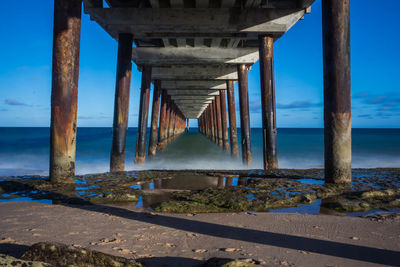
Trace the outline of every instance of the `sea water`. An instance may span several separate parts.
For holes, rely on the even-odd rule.
[[[164,151],[158,153],[156,158],[150,161],[144,166],[135,166],[133,162],[135,153],[137,128],[129,128],[127,135],[126,158],[126,170],[143,169],[229,169],[262,168],[262,130],[258,128],[252,129],[251,134],[253,158],[253,164],[249,167],[242,165],[240,157],[236,159],[232,158],[229,152],[225,152],[198,132],[197,128],[191,128],[189,133],[185,133],[168,145]],[[10,128],[2,127],[0,131],[0,176],[19,175],[48,175],[49,157],[49,128]],[[352,168],[395,167],[400,167],[400,129],[352,129]],[[281,128],[278,131],[278,149],[279,167],[284,168],[322,168],[324,163],[324,152],[323,129]],[[78,174],[105,172],[109,170],[109,161],[112,138],[112,128],[77,128],[76,169]],[[238,129],[238,140],[240,152],[240,129]]]

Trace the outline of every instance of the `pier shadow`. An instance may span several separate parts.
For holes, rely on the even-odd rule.
[[[222,238],[230,239],[290,249],[299,250],[326,255],[356,260],[380,264],[393,265],[398,266],[400,257],[400,251],[396,251],[330,241],[311,238],[251,229],[242,228],[181,218],[171,217],[159,214],[152,214],[144,212],[138,212],[121,208],[120,207],[96,205],[94,206],[85,206],[79,207],[87,210],[105,213],[127,219],[134,220],[157,225],[180,230]],[[67,205],[71,208],[76,206]]]
[[[8,243],[4,243],[0,244],[0,254],[3,254],[11,256],[17,258],[19,258],[28,250],[29,246],[25,245],[16,244]]]
[[[176,267],[180,266],[184,267],[189,266],[199,266],[205,261],[190,258],[176,257],[170,257],[169,256],[165,257],[144,258],[142,258],[136,259],[136,261],[143,263],[147,266],[172,266]]]
[[[235,240],[290,249],[306,251],[320,254],[373,263],[398,266],[400,257],[400,251],[396,251],[343,243],[306,237],[297,236],[286,234],[236,227],[188,219],[184,218],[172,217],[160,214],[151,214],[147,212],[140,212],[127,209],[121,207],[96,204],[91,204],[81,200],[73,203],[78,203],[81,205],[75,205],[71,204],[70,197],[60,194],[52,192],[52,196],[59,200],[69,200],[68,203],[59,203],[64,206],[95,212],[104,213],[118,217],[166,227],[215,237]],[[16,247],[17,252],[20,247]]]

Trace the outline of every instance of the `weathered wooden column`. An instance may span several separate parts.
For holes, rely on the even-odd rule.
[[[217,113],[216,102],[216,98],[213,103],[213,109],[214,125],[214,141],[218,146],[218,141],[219,137],[218,134],[218,122]]]
[[[215,138],[215,131],[214,114],[214,99],[210,105],[210,115],[211,131],[211,139],[214,143],[216,139]]]
[[[140,101],[139,112],[138,127],[137,140],[136,147],[135,164],[142,165],[145,163],[146,155],[147,130],[149,100],[151,81],[151,65],[144,65],[143,67],[140,94]]]
[[[50,144],[50,168],[49,172],[51,182],[73,183],[75,174],[76,133],[77,117],[77,104],[78,88],[79,66],[80,42],[81,12],[81,0],[56,0],[54,6],[53,47],[52,76],[51,113]]]
[[[218,146],[222,147],[223,145],[222,125],[221,105],[220,95],[218,95],[215,100],[216,104],[217,120],[217,124],[218,142]]]
[[[263,165],[265,170],[278,169],[277,137],[276,116],[275,103],[274,65],[273,64],[273,43],[274,41],[272,36],[264,35],[259,35],[259,42],[260,69],[261,85],[262,118],[263,130]]]
[[[158,123],[159,119],[160,99],[161,87],[161,83],[158,79],[154,84],[153,97],[152,106],[151,125],[149,141],[149,146],[148,153],[149,157],[156,157],[157,139]]]
[[[232,80],[228,80],[227,83],[227,90],[229,121],[230,138],[231,150],[231,155],[236,158],[239,157],[239,154],[237,136],[236,115],[234,91],[234,84]]]
[[[323,39],[324,77],[324,122],[325,156],[325,181],[328,183],[351,183],[351,93],[350,70],[350,0],[322,0],[322,7]]]
[[[222,133],[223,149],[228,152],[229,148],[228,132],[227,127],[227,118],[226,99],[226,90],[220,90],[220,97],[221,105],[220,103],[221,109],[221,113],[222,129]]]
[[[171,143],[174,136],[174,132],[175,116],[175,106],[173,101],[171,99],[171,109],[170,122],[168,132],[169,130],[169,137],[167,143],[167,144]]]
[[[212,139],[212,123],[211,108],[211,104],[209,104],[207,111],[207,121],[208,127],[207,125],[208,129],[208,137],[211,141]]]
[[[113,137],[110,161],[110,172],[125,171],[126,133],[128,125],[129,107],[131,73],[132,63],[131,64],[133,36],[130,34],[119,34],[118,41],[117,71],[116,78],[116,86],[114,106],[113,136]]]
[[[162,90],[161,95],[161,105],[159,123],[159,127],[158,144],[157,148],[158,150],[162,149],[164,140],[165,140],[166,136],[166,132],[167,114],[167,92],[166,90]]]
[[[238,67],[239,89],[240,118],[241,124],[241,128],[242,160],[244,164],[248,165],[252,164],[251,138],[250,120],[249,111],[248,87],[247,73],[248,67],[241,63]]]
[[[169,130],[171,122],[171,98],[169,95],[167,98],[167,110],[166,117],[165,134],[165,141],[164,139],[162,148],[163,150],[167,145],[169,137],[170,139]]]

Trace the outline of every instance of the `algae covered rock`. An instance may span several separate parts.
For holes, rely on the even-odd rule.
[[[0,254],[0,266],[6,266],[25,267],[29,266],[34,267],[50,267],[54,266],[47,263],[36,261],[27,261],[18,259],[8,255]]]
[[[248,262],[240,260],[231,259],[227,258],[212,258],[208,260],[207,261],[203,266],[204,267],[249,267],[260,266],[253,263]]]
[[[103,253],[86,249],[78,248],[56,243],[36,243],[30,247],[26,253],[22,257],[23,260],[36,261],[42,261],[57,266],[78,266],[87,267],[91,266],[102,267],[139,267],[143,266],[142,264],[128,259]]]

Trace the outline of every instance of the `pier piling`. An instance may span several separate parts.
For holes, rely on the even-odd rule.
[[[220,97],[221,105],[220,103],[221,108],[221,112],[222,130],[222,135],[223,147],[224,151],[228,151],[229,149],[228,131],[227,128],[227,117],[226,98],[226,90],[221,90],[220,93]]]
[[[116,77],[116,86],[114,107],[113,135],[110,162],[110,172],[124,171],[125,167],[126,135],[127,127],[128,127],[129,107],[131,72],[132,65],[131,60],[133,37],[131,34],[120,34],[118,40],[117,72]]]
[[[238,143],[237,138],[236,114],[236,109],[234,93],[234,85],[232,80],[229,80],[225,83],[227,83],[227,94],[228,102],[229,124],[230,137],[231,151],[231,155],[236,158],[239,157]]]
[[[322,0],[322,7],[323,40],[324,98],[324,130],[325,152],[325,181],[328,183],[351,183],[351,93],[350,70],[350,0]]]
[[[78,88],[79,66],[80,44],[81,12],[81,0],[55,0],[54,5],[53,51],[52,72],[51,115],[50,140],[50,181],[54,183],[60,182],[65,183],[74,182],[75,168],[76,141],[77,119],[77,104]]]
[[[220,95],[219,95],[215,97],[216,109],[217,125],[217,129],[218,143],[217,141],[218,146],[223,147],[223,143],[222,128],[222,121],[221,108],[221,104]]]
[[[152,105],[151,126],[150,132],[149,143],[148,155],[152,158],[156,156],[157,140],[157,131],[159,118],[160,100],[161,86],[161,82],[157,79],[154,83],[153,98]]]
[[[139,118],[138,123],[138,128],[136,148],[136,153],[134,162],[139,165],[143,165],[145,163],[146,155],[147,130],[148,112],[149,101],[151,80],[151,73],[152,69],[150,65],[144,65],[143,67],[140,94]]]
[[[273,59],[273,43],[274,41],[272,36],[264,35],[259,35],[260,74],[261,80],[261,91],[262,113],[263,137],[263,165],[265,170],[278,169],[277,137],[276,119],[275,100],[274,70]]]
[[[166,137],[166,132],[167,112],[167,92],[166,90],[162,90],[161,95],[161,106],[160,110],[159,127],[158,143],[157,148],[159,150],[161,150],[163,146],[163,143]]]
[[[242,160],[245,165],[251,165],[252,161],[251,140],[250,118],[249,113],[248,85],[247,73],[248,67],[244,64],[239,64],[238,67],[239,89],[240,118],[241,124],[241,134],[242,156]]]

